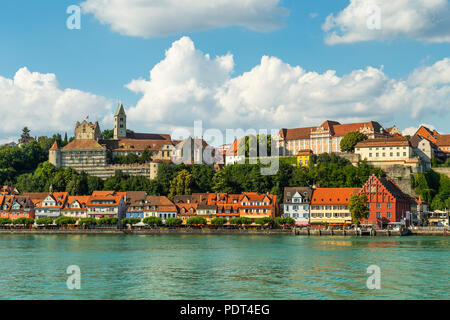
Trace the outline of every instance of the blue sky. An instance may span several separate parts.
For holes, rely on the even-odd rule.
[[[4,50],[0,50],[0,77],[11,80],[22,67],[36,74],[33,81],[39,81],[41,75],[53,74],[56,81],[50,80],[51,93],[17,85],[20,89],[8,87],[13,93],[3,88],[0,97],[2,112],[11,123],[19,119],[29,125],[36,135],[59,131],[72,133],[74,122],[89,115],[91,120],[99,120],[103,128],[110,127],[110,111],[119,98],[131,110],[130,127],[143,131],[162,130],[169,133],[175,127],[189,127],[189,122],[197,119],[205,121],[207,126],[223,128],[236,127],[300,127],[305,125],[318,124],[327,119],[346,120],[377,120],[387,127],[395,123],[401,130],[424,123],[432,125],[440,132],[449,133],[450,79],[438,74],[432,86],[422,83],[449,65],[445,59],[450,56],[449,34],[439,34],[437,39],[436,30],[409,30],[407,26],[398,30],[384,26],[379,36],[364,35],[367,39],[330,45],[326,43],[327,32],[322,28],[328,15],[335,14],[335,23],[345,25],[345,18],[337,19],[339,13],[349,8],[350,0],[288,1],[267,0],[267,5],[285,9],[288,15],[276,19],[282,21],[269,31],[245,26],[206,27],[199,31],[185,25],[168,35],[163,30],[160,36],[144,36],[128,35],[100,22],[99,14],[82,12],[80,30],[66,29],[67,7],[81,2],[73,1],[32,1],[18,0],[2,2],[0,13],[0,41]],[[155,87],[171,87],[181,90],[188,90],[170,75],[167,83],[158,80],[150,81],[149,72],[166,58],[164,53],[183,37],[190,40],[182,43],[184,49],[194,44],[199,58],[233,55],[233,67],[218,70],[220,85],[213,87],[203,84],[198,87],[211,91],[209,98],[188,97],[177,101],[167,93],[180,91],[170,90],[153,99]],[[288,76],[293,80],[267,98],[273,103],[261,107],[265,115],[257,116],[253,115],[221,124],[220,119],[212,119],[215,115],[223,117],[234,110],[228,103],[234,96],[219,102],[211,99],[226,90],[228,95],[236,94],[247,97],[247,79],[235,79],[261,65],[263,56],[276,57],[282,66],[273,61],[277,76]],[[330,70],[335,70],[337,79],[345,83],[342,89],[334,86],[325,100],[311,101],[299,87],[294,99],[279,103],[276,98],[299,80],[296,71],[286,70],[284,66],[299,67],[307,73],[325,74]],[[342,92],[354,85],[344,77],[358,70],[366,71],[369,66],[379,71],[369,73],[377,79],[363,88],[361,95],[350,93],[347,108],[343,98],[336,104],[332,98],[333,92]],[[416,70],[417,79],[404,96],[393,95],[394,88],[408,80]],[[0,142],[17,136],[21,126],[0,129]],[[311,90],[326,96],[331,84],[321,85],[322,79],[317,79]],[[259,105],[252,105],[254,98],[246,98],[239,110],[258,111]],[[143,80],[147,89],[131,90],[124,86],[137,79]],[[191,107],[198,111],[192,119],[185,115],[183,122],[172,116],[175,109],[189,116]],[[381,16],[386,22],[394,18],[395,8],[387,8],[385,3]],[[403,0],[405,9],[423,11],[407,0]],[[251,90],[251,94],[258,95],[257,88],[272,88],[271,83],[264,83]],[[47,111],[53,115],[42,118],[32,110]],[[200,67],[187,78],[200,77],[203,72]],[[180,66],[190,64],[190,58],[183,57]],[[319,103],[321,113],[314,113],[314,103]],[[68,89],[75,89],[77,94],[61,94]],[[382,95],[386,97],[375,103],[370,102]],[[23,72],[20,79],[30,77],[29,73]],[[436,11],[421,18],[426,19],[434,15]],[[337,108],[342,108],[345,115],[341,116]],[[175,71],[161,68],[161,73]],[[441,61],[440,68],[431,68]],[[211,69],[210,81],[216,71]],[[180,20],[186,15],[180,10]],[[89,0],[94,7],[97,0]],[[390,107],[383,110],[383,102]],[[414,113],[410,103],[416,104]],[[223,70],[227,79],[221,79]],[[187,97],[182,91],[179,97]],[[158,117],[151,115],[156,110]],[[271,113],[276,120],[271,122]],[[208,113],[214,109],[214,116]]]

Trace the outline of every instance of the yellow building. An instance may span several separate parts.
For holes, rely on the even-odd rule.
[[[300,167],[308,167],[309,165],[310,158],[312,154],[312,151],[310,150],[301,150],[297,155],[297,165]]]
[[[206,219],[207,220],[207,224],[211,224],[212,219],[216,218],[217,210],[217,206],[213,205],[199,204],[197,210],[197,215]]]
[[[352,194],[356,194],[361,190],[358,188],[318,188],[314,189],[310,208],[311,208],[310,215],[310,225],[317,225],[326,224],[333,225],[347,225],[352,224],[352,216],[349,210],[350,198]]]

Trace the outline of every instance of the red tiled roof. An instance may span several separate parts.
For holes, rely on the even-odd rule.
[[[114,151],[145,151],[143,150],[148,149],[151,151],[159,151],[165,145],[172,145],[171,141],[169,140],[146,140],[126,139],[123,139],[119,140],[117,148],[114,149]]]
[[[328,205],[348,205],[350,201],[350,197],[352,194],[356,194],[362,189],[358,188],[318,188],[313,190],[313,193],[311,203],[313,205],[323,204]]]
[[[404,137],[389,137],[391,138],[386,138],[370,139],[363,141],[359,142],[355,147],[356,148],[373,147],[382,147],[403,146],[410,146],[410,142]]]
[[[306,127],[304,128],[286,129],[282,129],[280,132],[280,136],[285,140],[293,140],[306,139],[310,138],[311,131],[317,128],[315,127]]]
[[[59,146],[57,141],[55,141],[51,148],[48,150],[52,151],[56,151],[60,150]]]
[[[437,144],[439,147],[446,146],[446,147],[450,146],[450,135],[441,135],[437,136]]]
[[[74,140],[63,148],[63,150],[67,151],[76,150],[103,150],[104,148],[95,140],[76,140],[78,139]]]

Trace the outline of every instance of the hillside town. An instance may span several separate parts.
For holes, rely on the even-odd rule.
[[[18,219],[32,219],[37,225],[39,221],[53,221],[61,217],[69,217],[75,223],[92,219],[114,218],[118,222],[129,218],[135,224],[142,223],[147,218],[157,218],[163,224],[176,218],[180,225],[190,225],[200,217],[203,225],[236,225],[238,221],[253,225],[269,224],[277,218],[285,218],[284,223],[302,227],[330,227],[341,228],[355,225],[354,211],[351,206],[362,195],[367,211],[356,223],[381,229],[399,226],[424,225],[448,226],[448,210],[433,210],[411,187],[411,175],[432,171],[433,162],[447,163],[450,156],[450,135],[441,134],[422,125],[413,136],[403,136],[396,126],[385,129],[375,120],[364,123],[341,124],[335,121],[326,121],[317,127],[281,129],[278,135],[271,138],[277,149],[280,159],[294,159],[291,165],[300,168],[314,166],[314,159],[325,154],[334,154],[345,159],[358,168],[362,161],[367,165],[384,171],[385,175],[371,174],[362,187],[325,188],[318,185],[286,185],[279,195],[245,190],[238,194],[209,191],[201,193],[178,191],[170,195],[150,194],[146,191],[125,190],[121,191],[93,190],[92,194],[79,195],[59,191],[53,192],[52,185],[47,192],[21,192],[12,186],[3,186],[0,195],[0,218],[3,224],[12,223]],[[119,171],[128,176],[142,176],[152,180],[157,179],[161,164],[182,163],[186,166],[205,163],[202,158],[206,150],[212,154],[214,161],[211,165],[216,172],[247,160],[249,156],[242,147],[245,138],[235,140],[232,144],[215,147],[209,145],[203,138],[191,137],[181,141],[173,140],[169,134],[137,133],[127,129],[126,115],[123,105],[119,104],[115,114],[113,136],[109,139],[104,139],[99,124],[86,121],[77,122],[73,139],[62,148],[56,140],[49,150],[49,162],[57,168],[70,169],[103,179],[111,178]],[[131,156],[138,158],[147,155],[144,162],[115,164],[114,159]],[[343,141],[353,134],[361,136],[343,151]],[[18,143],[25,145],[34,139],[23,140]],[[444,175],[449,175],[448,167],[442,167]]]

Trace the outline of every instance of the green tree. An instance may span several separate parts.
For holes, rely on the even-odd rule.
[[[118,221],[118,218],[116,217],[104,217],[97,220],[97,224],[103,226],[110,226],[117,225]]]
[[[245,217],[241,217],[241,224],[244,225],[251,225],[253,222],[254,221],[250,218]]]
[[[173,200],[174,196],[177,195],[190,195],[191,193],[192,176],[189,172],[188,170],[182,170],[177,176],[177,177],[173,179],[170,185],[169,194],[169,199]]]
[[[141,219],[137,218],[125,218],[121,220],[121,223],[124,225],[129,225],[127,224],[133,225],[137,224],[141,222]]]
[[[191,226],[196,225],[205,225],[207,224],[207,220],[205,218],[201,217],[192,217],[188,219],[187,224]]]
[[[211,219],[211,225],[219,227],[220,226],[222,226],[226,224],[227,223],[227,219],[218,217]]]
[[[21,217],[14,220],[11,222],[15,225],[23,225],[28,226],[34,224],[34,219],[30,218]]]
[[[76,224],[76,219],[75,219],[71,217],[63,216],[61,216],[55,219],[55,224],[59,226],[66,225],[71,225]]]
[[[341,141],[340,143],[341,151],[346,152],[353,152],[356,145],[356,144],[360,142],[368,139],[368,137],[364,134],[358,131],[354,132],[351,132],[347,133]]]
[[[94,218],[83,218],[78,221],[78,225],[83,226],[93,226],[97,225],[97,220]]]
[[[22,132],[20,140],[21,143],[26,143],[31,138],[30,133],[31,131],[27,128],[29,127],[24,127],[22,130]]]
[[[147,147],[142,153],[140,157],[139,158],[139,162],[142,163],[147,163],[151,161],[152,159],[152,153]]]
[[[238,217],[237,217],[230,219],[230,222],[229,223],[233,225],[242,225],[243,223],[242,224],[242,219]]]
[[[151,226],[159,226],[163,225],[162,219],[159,217],[146,217],[148,218],[144,218],[143,222],[148,225]]]
[[[368,202],[367,196],[364,194],[359,195],[353,194],[350,198],[349,211],[351,212],[352,216],[352,220],[355,225],[359,225],[363,219],[367,219],[369,216],[369,209],[367,205],[367,200]]]
[[[192,181],[192,191],[195,193],[203,193],[212,191],[212,184],[215,173],[214,169],[211,166],[207,165],[194,164],[191,169]]]
[[[37,218],[36,224],[39,225],[46,225],[44,226],[50,225],[54,223],[53,219],[48,217],[42,217],[38,219]]]
[[[164,224],[169,227],[177,227],[182,225],[183,221],[179,218],[174,218],[173,217],[166,219],[166,220]]]
[[[3,225],[12,224],[12,221],[8,218],[0,218],[0,225]]]

